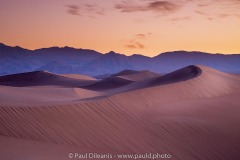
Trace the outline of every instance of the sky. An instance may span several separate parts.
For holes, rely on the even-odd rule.
[[[212,53],[222,53],[229,54],[240,53],[240,0],[0,0],[0,43],[12,46],[20,46],[24,48],[31,49],[44,48],[54,46],[62,47],[67,46],[77,48],[92,49],[104,53],[112,51],[129,55],[136,54],[140,54],[152,57],[157,55],[163,52],[179,50],[194,51],[200,51]]]

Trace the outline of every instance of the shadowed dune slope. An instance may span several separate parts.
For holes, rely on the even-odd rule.
[[[139,73],[139,71],[129,70],[124,70],[115,74],[109,75],[103,76],[105,75],[99,76],[96,77],[106,77],[101,80],[95,83],[88,85],[84,87],[82,87],[87,89],[94,90],[108,90],[117,88],[125,86],[133,82],[134,80],[126,78],[123,76],[131,75]]]
[[[178,70],[165,75],[156,79],[152,81],[152,84],[163,84],[174,83],[183,81],[191,79],[196,77],[200,75],[201,75],[202,71],[198,66],[189,66]]]
[[[4,76],[0,76],[0,85],[13,86],[32,86],[51,85],[70,86],[79,86],[93,83],[94,81],[95,83],[95,79],[91,79],[84,76],[78,75],[64,75],[66,76],[59,75],[44,71],[36,71],[32,72],[22,73]]]
[[[77,74],[58,74],[61,76],[74,79],[85,80],[95,80],[97,79],[88,76]]]
[[[138,73],[141,71],[129,70],[123,70],[123,71],[113,74],[110,76],[116,77],[117,76],[121,76],[134,74]]]
[[[119,77],[127,80],[136,81],[142,81],[150,79],[157,77],[161,77],[159,76],[161,75],[153,72],[147,71],[138,71],[140,72],[126,75],[117,76]]]
[[[120,90],[118,89],[124,87],[129,88],[128,85],[133,83],[136,82],[140,82],[139,86],[140,85],[141,87],[141,81],[144,81],[158,77],[160,77],[160,75],[159,74],[148,71],[133,71],[125,70],[123,71],[112,75],[104,79],[97,82],[83,87],[84,88],[92,90],[111,90],[115,89],[119,90],[120,93],[121,89]]]
[[[97,90],[95,91],[100,90],[108,90],[117,88],[125,86],[133,82],[133,81],[118,77],[110,77],[106,78],[95,83],[85,86],[81,87],[83,88],[93,90]]]
[[[188,91],[186,90],[190,89],[195,93],[196,91],[196,94],[202,94],[206,95],[213,94],[230,93],[233,88],[235,91],[239,84],[239,80],[240,80],[238,75],[229,74],[218,71],[208,67],[202,66],[188,66],[186,67],[170,73],[163,76],[154,77],[150,79],[145,80],[132,83],[116,90],[116,91],[113,92],[127,92],[131,91],[152,88],[150,89],[162,87],[160,88],[173,88],[173,92],[176,89],[172,87],[178,86],[178,89],[181,85],[182,90]],[[185,84],[189,84],[191,87],[186,88]],[[200,90],[202,92],[197,92]],[[196,89],[195,91],[193,90]]]
[[[86,90],[77,87],[81,86],[88,85],[97,81],[96,79],[87,76],[77,75],[78,74],[62,75],[54,74],[49,72],[41,71],[35,71],[37,72],[32,72],[3,76],[0,77],[0,93],[0,103],[7,103],[11,102],[15,104],[24,103],[36,103],[59,102],[70,101],[94,97],[96,97],[103,94],[93,91]]]
[[[35,153],[41,154],[43,159],[68,159],[68,153],[75,151],[79,153],[91,152],[110,153],[166,153],[171,154],[173,160],[224,160],[228,159],[235,160],[240,160],[240,128],[239,124],[240,104],[239,98],[240,94],[240,80],[239,76],[223,73],[204,66],[190,66],[185,68],[161,77],[148,80],[145,87],[92,100],[67,102],[63,103],[39,104],[34,107],[30,105],[20,104],[17,107],[10,103],[4,105],[0,105],[0,138],[2,142],[0,146],[0,159],[15,159],[25,155],[22,159],[27,160],[36,159]],[[20,150],[16,146],[27,146]],[[128,84],[123,87],[128,87],[134,84]],[[7,154],[12,149],[11,155]],[[53,153],[48,151],[52,149]],[[50,147],[55,146],[54,149]]]
[[[202,71],[198,66],[188,66],[184,68],[178,70],[162,76],[158,74],[147,71],[143,71],[135,74],[132,74],[124,76],[117,76],[119,77],[127,80],[131,80],[133,82],[122,86],[119,87],[121,88],[111,88],[114,89],[110,92],[115,93],[124,92],[136,90],[146,88],[152,87],[160,85],[170,84],[172,83],[176,83],[192,79],[197,77],[201,75]]]

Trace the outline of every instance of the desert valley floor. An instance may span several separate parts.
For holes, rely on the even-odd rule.
[[[0,159],[7,160],[69,160],[68,153],[81,153],[92,152],[118,154],[123,153],[167,153],[172,155],[171,160],[240,160],[240,76],[221,72],[205,66],[189,66],[168,74],[162,75],[148,71],[123,71],[101,80],[85,76],[72,74],[66,75],[55,74],[43,71],[16,74],[0,77]]]

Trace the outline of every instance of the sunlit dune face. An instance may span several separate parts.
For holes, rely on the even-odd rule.
[[[112,50],[130,55],[136,53],[151,56],[157,55],[161,52],[176,50],[195,50],[213,53],[240,53],[240,29],[240,15],[239,11],[240,7],[240,0],[218,0],[214,1],[208,0],[158,0],[133,0],[129,1],[125,0],[105,0],[100,2],[99,0],[60,0],[56,1],[52,0],[33,1],[29,0],[12,0],[10,1],[0,1],[0,22],[1,26],[0,35],[0,42],[10,45],[18,45],[29,49],[33,49],[52,46],[69,46],[79,48],[87,48],[96,50],[105,53]]]

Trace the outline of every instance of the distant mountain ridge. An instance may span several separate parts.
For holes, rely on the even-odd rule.
[[[189,65],[203,65],[211,67],[224,72],[240,74],[240,54],[225,55],[223,54],[212,54],[201,52],[196,52],[178,51],[162,53],[154,57],[149,57],[135,54],[130,56],[127,56],[123,54],[116,53],[112,51],[106,54],[103,54],[93,50],[83,49],[77,49],[69,47],[54,47],[31,50],[25,49],[18,46],[13,47],[0,43],[0,75],[4,75],[25,72],[44,70],[51,72],[63,74],[69,74],[74,73],[95,76],[107,74],[111,74],[125,70],[148,70],[162,74],[170,72]]]

